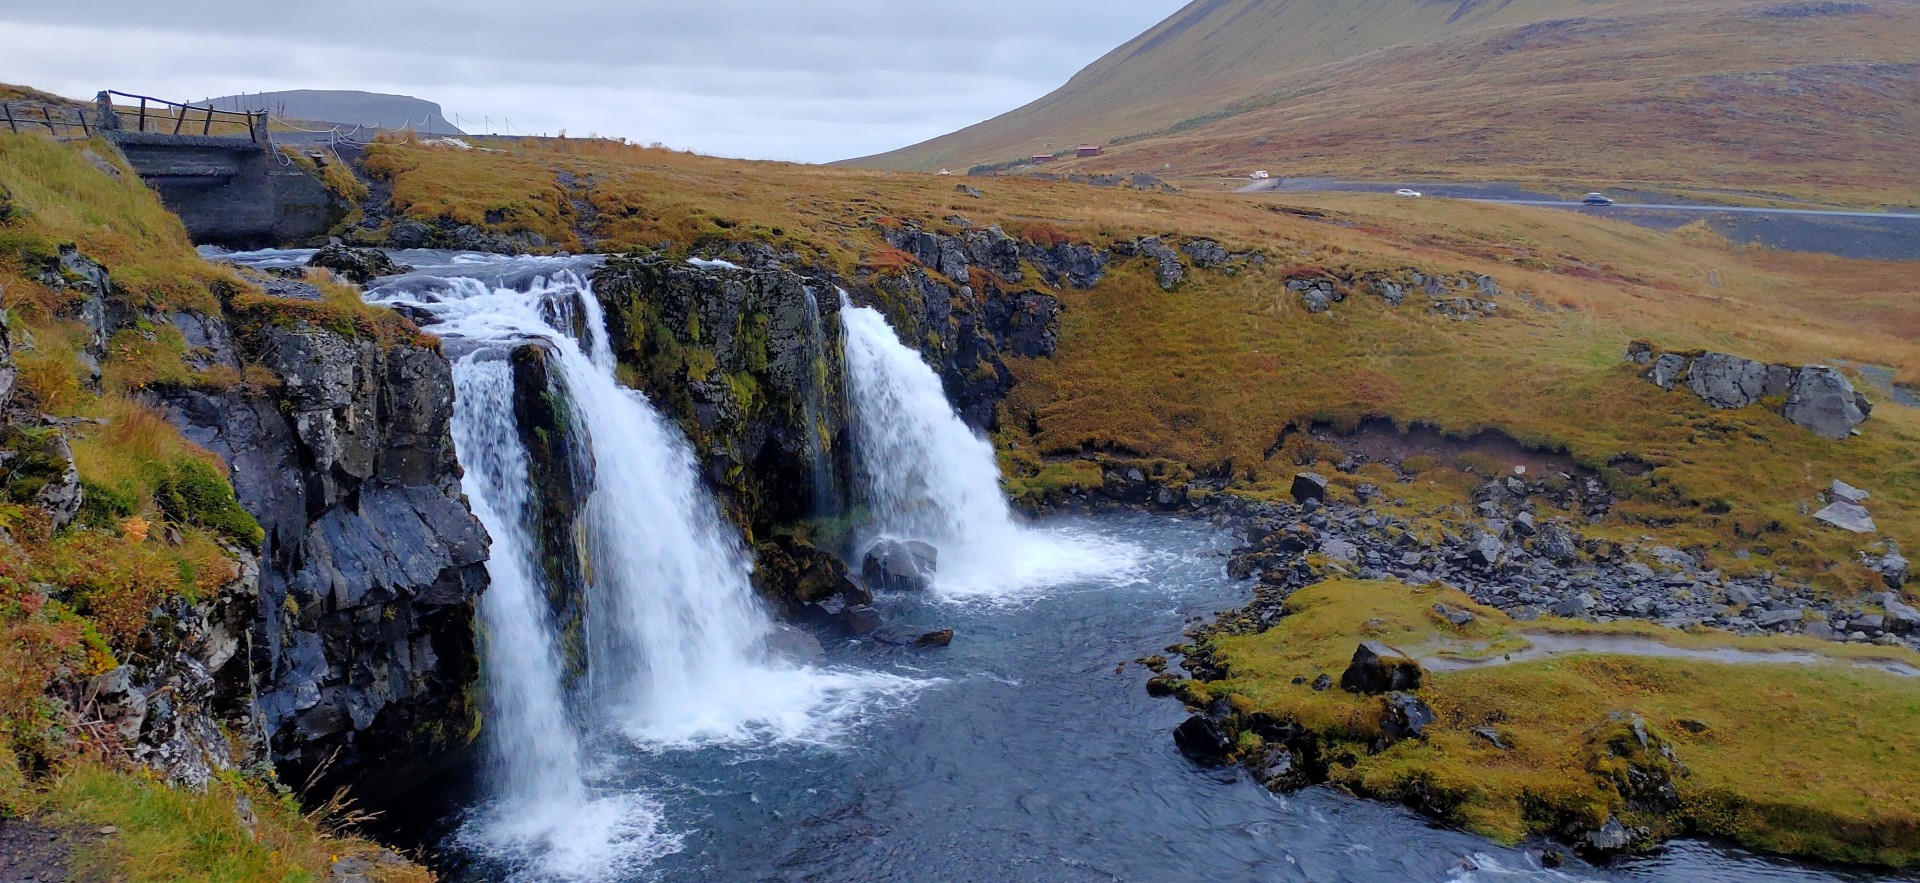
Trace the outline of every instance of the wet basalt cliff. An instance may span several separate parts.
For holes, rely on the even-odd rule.
[[[342,776],[370,768],[401,769],[471,740],[479,725],[474,625],[475,602],[485,583],[486,534],[464,504],[449,427],[453,390],[448,362],[429,338],[382,340],[340,323],[314,321],[263,300],[231,311],[232,321],[186,311],[151,317],[184,333],[205,369],[254,365],[272,372],[278,385],[227,387],[156,386],[150,393],[187,437],[229,463],[235,493],[262,528],[257,604],[248,635],[259,727],[285,779],[302,780],[320,766]]]

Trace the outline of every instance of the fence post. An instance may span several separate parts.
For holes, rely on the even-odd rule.
[[[18,126],[11,112],[11,108],[10,104],[4,102],[0,102],[0,112],[4,112],[5,119],[8,124],[11,131],[16,134],[18,133]]]
[[[93,134],[89,127],[84,108],[76,110],[76,114],[85,137],[91,139]]]
[[[103,132],[120,130],[120,119],[112,101],[112,95],[110,91],[100,91],[96,97],[97,127]]]
[[[139,112],[139,131],[144,134],[147,116],[147,99],[143,97],[140,99]]]
[[[58,132],[52,117],[48,106],[42,105],[41,107],[46,126],[47,126],[50,136],[57,136]]]
[[[209,135],[214,112],[213,105],[214,104],[210,103],[206,109],[206,118],[203,127],[203,136]]]

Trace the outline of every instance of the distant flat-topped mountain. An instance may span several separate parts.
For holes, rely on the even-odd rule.
[[[1273,174],[1629,182],[1826,192],[1863,202],[1912,200],[1911,171],[1920,150],[1920,4],[1901,0],[1196,0],[1161,24],[1092,64],[1060,89],[1018,110],[939,138],[848,164],[911,170],[963,169],[1065,150],[1062,166],[1086,171],[1171,170],[1174,176]],[[1104,147],[1102,157],[1073,157],[1073,147],[1084,144]]]
[[[256,93],[209,99],[216,107],[243,110],[266,110],[286,118],[391,129],[412,128],[424,132],[455,135],[465,134],[444,117],[441,106],[435,103],[407,96],[344,90],[292,90],[288,91]]]

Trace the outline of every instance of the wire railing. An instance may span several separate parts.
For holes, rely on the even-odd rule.
[[[73,135],[77,132],[82,137],[92,137],[95,128],[88,119],[84,108],[55,105],[43,102],[0,102],[0,123],[13,133],[36,132],[43,128],[48,134],[56,137]]]

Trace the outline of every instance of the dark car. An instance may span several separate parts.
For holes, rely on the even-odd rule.
[[[1586,194],[1582,201],[1584,204],[1594,206],[1608,206],[1614,204],[1614,200],[1598,192],[1595,192]]]

